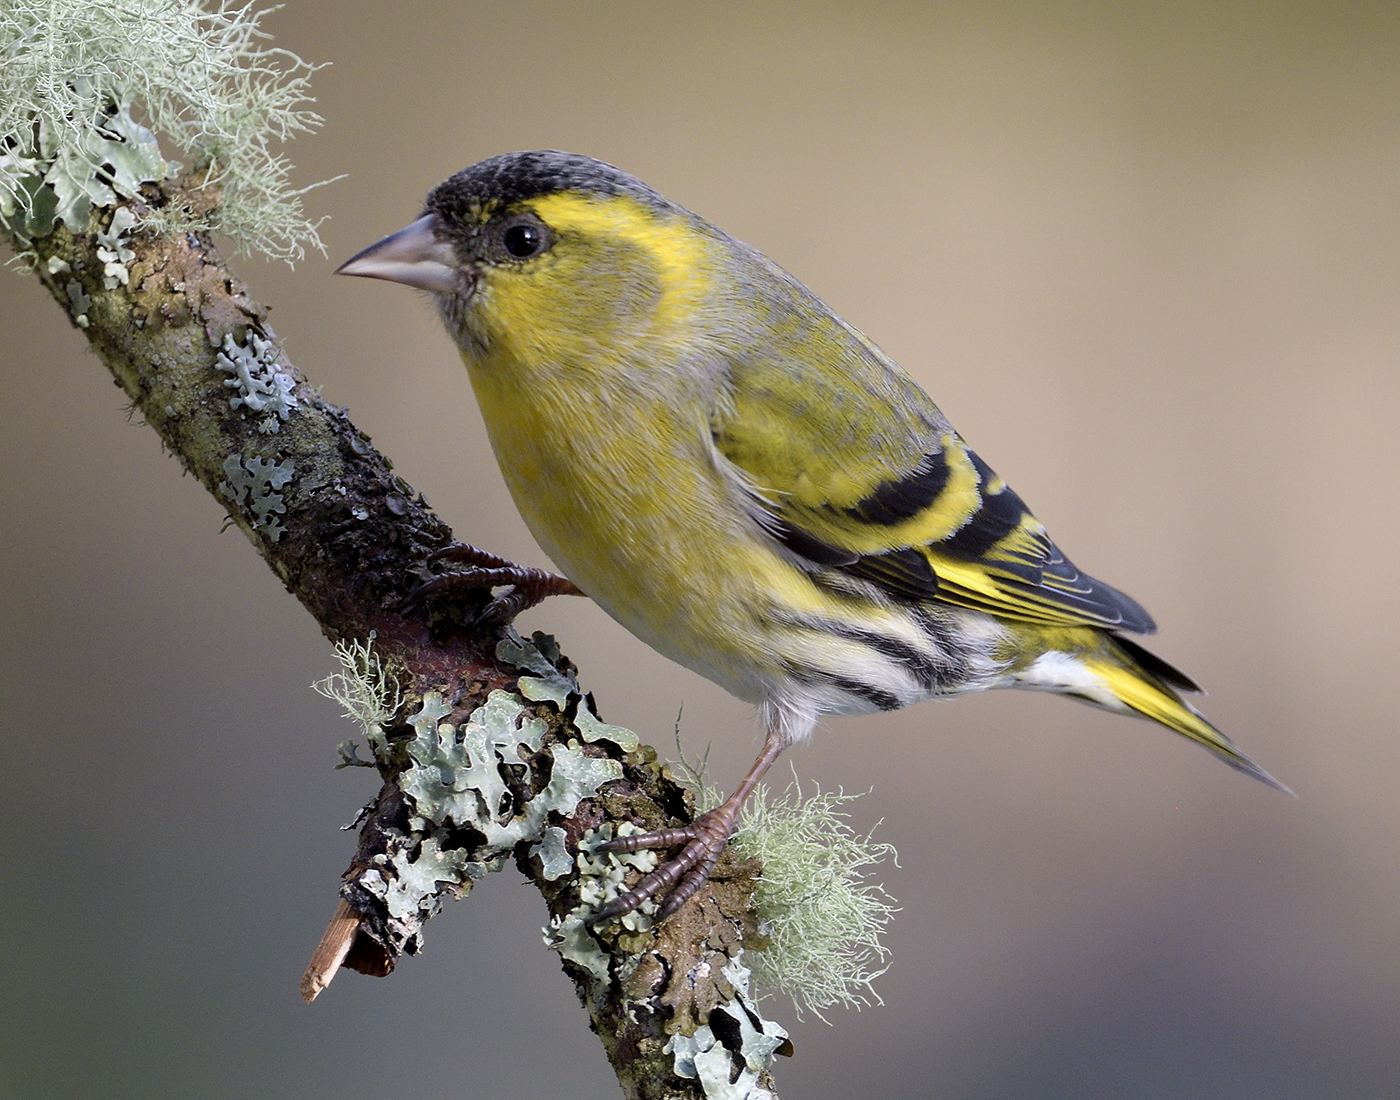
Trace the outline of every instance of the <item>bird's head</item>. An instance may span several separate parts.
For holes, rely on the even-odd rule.
[[[679,319],[691,317],[706,292],[716,236],[707,224],[618,168],[590,158],[550,150],[501,155],[461,171],[431,191],[420,219],[355,255],[336,273],[386,279],[432,292],[457,344],[469,358],[507,349],[519,355],[575,358],[609,343],[654,339]]]

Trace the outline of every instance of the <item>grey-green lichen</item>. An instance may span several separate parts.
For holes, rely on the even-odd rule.
[[[869,880],[870,869],[897,856],[892,845],[873,842],[873,830],[863,835],[854,832],[842,807],[861,796],[838,791],[804,795],[794,769],[792,785],[777,798],[765,784],[759,784],[744,806],[729,847],[737,857],[761,862],[753,900],[765,941],[752,958],[757,984],[789,995],[800,1017],[805,1007],[827,1023],[823,1010],[839,1005],[857,1008],[881,1001],[872,984],[887,968],[889,953],[882,939],[897,908],[881,884]],[[705,809],[718,805],[723,797],[708,781],[703,760],[693,765],[681,755],[679,767]]]
[[[533,701],[549,701],[562,710],[570,697],[581,693],[574,668],[563,660],[556,641],[544,632],[535,632],[531,640],[523,639],[511,628],[496,648],[497,658],[530,675],[520,676],[519,688],[522,695]]]
[[[519,692],[495,689],[462,721],[439,692],[427,692],[413,713],[400,717],[401,698],[368,642],[337,646],[342,671],[313,686],[340,704],[360,726],[400,805],[347,884],[345,894],[367,918],[361,928],[394,955],[421,951],[423,925],[449,897],[459,897],[509,856],[539,861],[539,875],[551,883],[573,876],[559,899],[571,899],[543,931],[545,943],[564,959],[592,1009],[606,1018],[619,995],[624,1016],[645,1035],[663,1021],[665,1033],[638,1040],[679,1075],[699,1082],[708,1097],[767,1100],[770,1062],[786,1043],[785,1031],[758,1012],[742,947],[752,926],[725,907],[744,906],[750,889],[741,877],[721,876],[706,907],[721,905],[726,917],[712,922],[713,908],[689,907],[670,924],[654,927],[655,900],[601,925],[593,920],[598,910],[659,863],[658,852],[600,852],[603,841],[640,831],[631,821],[582,828],[570,820],[586,797],[601,809],[613,795],[601,788],[623,776],[622,762],[589,746],[604,739],[625,750],[633,764],[654,760],[651,754],[629,755],[639,746],[635,734],[600,721],[553,639],[539,632],[527,641],[508,628],[496,655],[520,670]],[[343,747],[345,762],[363,763]],[[379,903],[364,909],[367,896]]]
[[[295,473],[295,461],[289,458],[279,462],[266,460],[256,456],[246,458],[237,454],[230,454],[221,465],[226,479],[218,485],[220,493],[235,504],[247,509],[252,515],[252,525],[254,529],[262,530],[270,542],[276,543],[285,529],[275,515],[285,513],[285,503],[280,490],[290,482]]]
[[[443,848],[434,836],[418,837],[399,834],[390,838],[386,851],[373,857],[373,865],[359,876],[358,882],[368,892],[383,899],[387,910],[389,931],[397,936],[400,948],[411,953],[419,946],[421,924],[439,912],[444,896],[459,896],[469,890],[471,883],[484,877],[489,867],[472,859],[464,849]]]
[[[506,643],[522,666],[541,675],[528,679],[575,684],[559,701],[562,708],[576,701],[575,712],[584,716],[565,729],[578,736],[546,745],[547,722],[535,715],[523,695],[497,689],[460,726],[446,720],[453,711],[438,692],[429,692],[406,722],[414,734],[402,747],[402,767],[396,780],[409,805],[408,832],[396,832],[387,849],[358,880],[359,885],[385,902],[389,917],[384,930],[391,951],[414,953],[421,947],[421,924],[436,912],[443,896],[465,894],[474,880],[499,867],[521,843],[540,860],[547,879],[561,878],[573,868],[562,829],[550,823],[550,816],[568,817],[582,799],[594,796],[604,784],[622,778],[621,762],[585,751],[585,744],[603,737],[635,745],[635,734],[599,722],[583,704],[571,672],[561,673],[546,654],[562,666],[554,640],[540,634],[529,643],[510,631]],[[391,748],[383,734],[389,712],[385,687],[370,669],[370,656],[352,651],[340,658],[346,670],[334,696],[353,700],[346,708],[362,724],[376,757],[387,764]],[[548,782],[532,797],[522,799],[518,793],[541,755],[548,755]]]
[[[280,366],[280,349],[271,341],[249,327],[245,346],[238,344],[231,334],[226,334],[214,365],[218,370],[232,376],[222,384],[233,391],[229,401],[230,407],[236,411],[242,409],[259,415],[257,430],[263,434],[279,433],[281,423],[288,420],[299,403],[294,391],[296,380]]]
[[[407,748],[414,763],[400,776],[400,786],[415,804],[414,827],[439,826],[476,829],[485,839],[485,848],[501,859],[522,840],[542,840],[548,813],[570,814],[580,799],[596,793],[601,784],[622,777],[621,765],[615,760],[585,755],[577,742],[552,747],[551,779],[543,791],[520,805],[502,775],[503,767],[516,769],[523,775],[527,755],[540,752],[547,727],[542,719],[526,716],[524,700],[515,694],[497,689],[460,729],[439,720],[440,698],[431,693],[424,701],[424,712],[410,720],[416,735]]]
[[[859,796],[819,791],[805,796],[794,772],[794,784],[780,797],[761,784],[744,808],[730,849],[739,860],[757,860],[763,865],[753,897],[765,946],[750,956],[758,985],[782,991],[791,998],[800,1016],[805,1008],[824,1020],[823,1010],[840,1005],[857,1008],[880,1000],[871,983],[885,971],[889,953],[882,939],[895,910],[892,897],[868,876],[872,868],[895,855],[893,847],[852,831],[844,806]],[[581,843],[578,864],[583,905],[546,929],[546,942],[592,970],[604,961],[586,921],[591,911],[617,895],[627,868],[616,855],[600,860],[589,843]],[[529,643],[512,634],[498,646],[497,656],[533,674],[521,678],[521,693],[555,703],[562,710],[580,690],[572,670],[563,664],[553,639],[538,632]],[[599,722],[584,705],[578,705],[574,725],[588,739],[595,723],[601,735],[629,749],[636,746],[635,734]],[[703,765],[693,768],[682,759],[681,770],[690,775],[704,807],[717,805],[722,797],[704,780]]]
[[[625,891],[625,877],[630,870],[646,874],[657,866],[658,858],[654,851],[646,850],[630,853],[598,852],[597,846],[615,836],[610,823],[599,829],[586,831],[580,840],[577,863],[580,904],[568,913],[552,918],[550,925],[543,929],[544,943],[563,957],[582,966],[593,975],[596,993],[601,993],[609,980],[609,956],[593,933],[593,913]],[[617,919],[622,932],[617,938],[625,949],[629,945],[623,941],[631,934],[638,950],[646,944],[646,937],[636,937],[651,928],[658,902],[649,898],[642,906]],[[617,829],[617,836],[626,836],[641,831],[629,822]]]
[[[750,970],[743,965],[744,954],[741,948],[720,971],[735,996],[711,1009],[709,1022],[696,1029],[692,1035],[674,1034],[664,1049],[674,1057],[674,1071],[678,1076],[699,1080],[706,1097],[715,1100],[775,1100],[774,1094],[759,1084],[761,1074],[768,1070],[776,1053],[789,1040],[786,1031],[776,1023],[763,1019],[750,992]]]
[[[204,215],[173,207],[150,208],[141,217],[143,227],[158,234],[211,228],[233,239],[244,250],[290,260],[303,257],[306,247],[322,248],[315,227],[301,212],[302,190],[291,187],[289,161],[273,151],[276,144],[319,125],[306,89],[313,67],[287,51],[269,47],[259,24],[264,12],[241,0],[6,0],[0,7],[0,209],[20,240],[45,235],[59,219],[75,231],[86,231],[90,210],[135,197],[142,184],[166,179],[180,168],[162,154],[155,133],[168,138],[191,159],[198,186],[219,188],[223,199]]]
[[[334,654],[342,669],[314,683],[311,687],[320,694],[340,704],[346,716],[359,725],[374,756],[381,759],[387,756],[388,745],[385,731],[402,705],[402,694],[396,679],[387,672],[374,648],[375,631],[365,641],[354,639],[335,643]],[[359,759],[355,742],[348,740],[337,746],[342,763],[336,766],[373,766],[373,762]]]
[[[556,825],[546,829],[542,840],[530,848],[530,854],[541,860],[542,874],[546,880],[552,881],[565,876],[574,864],[566,848],[566,833]]]
[[[110,207],[121,198],[135,198],[142,184],[164,179],[170,169],[152,132],[131,119],[131,104],[122,97],[107,97],[84,75],[65,76],[65,88],[84,101],[71,119],[59,120],[43,109],[31,111],[26,129],[16,130],[6,117],[18,103],[5,90],[0,101],[0,177],[0,212],[21,240],[48,235],[57,221],[77,232],[86,230],[93,207]],[[20,62],[33,55],[30,42],[6,43],[0,84],[8,84]],[[0,33],[8,29],[9,12],[0,19]],[[72,119],[81,119],[81,125],[71,125]],[[33,98],[36,89],[26,89]]]
[[[531,701],[552,703],[563,712],[571,698],[585,699],[577,680],[576,669],[563,658],[555,638],[537,630],[527,642],[511,629],[496,648],[497,658],[532,674],[519,677],[520,694]],[[573,724],[584,741],[606,740],[618,745],[625,753],[636,749],[641,742],[634,732],[624,728],[603,723],[581,701],[573,718]]]
[[[71,280],[65,284],[65,289],[73,314],[75,323],[82,328],[87,328],[89,324],[88,311],[91,307],[91,298],[85,291],[81,283],[75,280]]]
[[[891,845],[873,842],[871,833],[856,834],[841,807],[860,796],[819,790],[804,796],[794,771],[793,784],[777,798],[761,784],[741,813],[739,826],[731,843],[737,856],[763,862],[753,898],[767,943],[754,957],[754,970],[760,985],[778,989],[790,996],[800,1016],[804,1006],[825,1021],[822,1010],[839,1005],[858,1008],[880,1000],[871,983],[887,970],[889,953],[882,939],[895,911],[894,900],[879,883],[869,880],[870,869],[896,854]]]
[[[129,284],[130,274],[126,265],[135,258],[136,252],[128,246],[125,236],[136,224],[136,216],[127,207],[120,207],[114,211],[107,229],[97,231],[97,256],[103,263],[103,286],[109,290]]]
[[[548,725],[519,693],[497,689],[460,724],[447,721],[453,710],[438,692],[428,692],[405,722],[413,736],[390,743],[387,732],[403,701],[372,649],[372,642],[341,644],[335,652],[343,670],[312,686],[334,700],[361,726],[377,764],[397,771],[397,785],[407,803],[407,830],[393,829],[387,846],[352,883],[384,901],[388,916],[383,929],[384,945],[394,953],[416,953],[422,946],[422,923],[436,913],[444,896],[460,896],[486,872],[498,869],[523,842],[549,881],[563,877],[575,868],[563,830],[549,820],[570,816],[582,799],[596,795],[604,784],[622,778],[621,762],[585,751],[586,744],[606,738],[627,749],[637,744],[634,733],[602,723],[588,710],[573,673],[551,637],[539,633],[529,642],[510,630],[500,647],[508,660],[533,675],[520,677],[522,691],[546,698],[569,715],[565,743],[545,742]],[[532,797],[520,797],[533,766],[547,768],[548,780]],[[361,764],[352,742],[340,746],[342,765]],[[654,854],[626,857],[635,864],[655,866]],[[592,943],[590,932],[571,928]]]

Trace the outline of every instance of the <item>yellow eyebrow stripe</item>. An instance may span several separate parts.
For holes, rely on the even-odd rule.
[[[710,259],[706,241],[682,215],[657,210],[629,196],[616,195],[603,198],[567,191],[540,196],[524,204],[561,236],[575,234],[592,241],[611,239],[637,248],[651,259],[664,292],[660,309],[669,314],[693,307],[708,291]]]

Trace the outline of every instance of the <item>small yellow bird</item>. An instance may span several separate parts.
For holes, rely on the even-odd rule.
[[[457,584],[511,586],[487,611],[502,620],[548,595],[582,591],[653,648],[758,706],[767,738],[760,757],[732,796],[692,825],[612,842],[619,849],[686,847],[598,915],[603,920],[663,894],[658,920],[675,911],[704,881],[733,829],[740,805],[783,748],[809,737],[821,715],[893,710],[924,699],[1000,687],[1041,689],[1156,721],[1208,748],[1228,764],[1286,792],[1181,697],[1199,686],[1121,632],[1152,633],[1156,624],[1134,600],[1075,569],[1018,497],[957,434],[933,402],[896,363],[771,260],[617,168],[580,155],[538,150],[497,156],[466,169],[432,190],[420,219],[350,259],[338,272],[396,281],[431,292],[461,352],[507,485],[527,525],[568,580],[461,546],[443,555],[470,566],[429,583],[430,593]]]

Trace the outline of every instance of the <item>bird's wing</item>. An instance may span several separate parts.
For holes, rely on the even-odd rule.
[[[807,560],[869,580],[896,597],[972,608],[1009,619],[1053,626],[1090,626],[1143,633],[1156,630],[1150,615],[1131,598],[1081,572],[1061,553],[1019,497],[971,450],[917,385],[863,337],[842,325],[835,346],[795,367],[792,356],[779,363],[768,357],[736,365],[725,400],[712,418],[712,436],[720,458],[736,467],[755,504],[755,515],[771,534]]]

